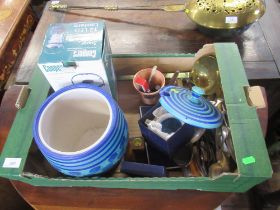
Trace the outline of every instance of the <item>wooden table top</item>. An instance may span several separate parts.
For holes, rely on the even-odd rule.
[[[30,2],[30,0],[12,0],[8,1],[2,0],[0,2],[0,57],[1,57],[5,50],[13,33],[13,32],[16,28],[17,25],[20,20],[20,18],[28,6]]]
[[[48,9],[49,3],[47,5],[24,58],[20,65],[16,81],[19,83],[25,83],[29,81],[33,70],[40,54],[45,33],[49,24],[59,22],[93,21],[101,19],[105,20],[109,36],[111,47],[114,54],[125,53],[194,53],[206,43],[221,42],[236,42],[239,48],[246,71],[247,75],[249,79],[264,79],[279,78],[280,58],[280,44],[278,36],[280,33],[280,26],[276,21],[280,19],[279,4],[277,0],[266,1],[267,11],[260,21],[255,23],[246,31],[242,35],[230,38],[209,37],[197,30],[196,25],[182,12],[148,11],[111,11],[86,9],[82,10],[73,10],[67,13],[52,11]],[[133,2],[126,0],[117,0],[118,6],[126,6],[147,5],[155,7],[169,4],[184,3],[184,0],[167,0],[145,1],[138,0]],[[95,0],[80,0],[78,4],[86,6],[91,5],[99,6],[110,5],[117,1],[107,0],[102,2]],[[77,1],[73,0],[68,0],[69,5],[77,5]]]

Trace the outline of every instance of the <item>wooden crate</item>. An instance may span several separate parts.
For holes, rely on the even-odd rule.
[[[32,131],[33,120],[36,112],[49,93],[50,86],[38,68],[34,70],[33,78],[30,83],[31,93],[24,108],[18,112],[1,155],[0,162],[0,176],[10,179],[17,180],[37,186],[70,187],[74,186],[85,187],[114,188],[149,189],[191,189],[220,192],[243,192],[271,177],[272,171],[256,110],[256,107],[249,105],[245,92],[245,88],[249,86],[237,46],[232,43],[218,43],[206,46],[195,55],[198,56],[213,51],[216,55],[219,67],[223,92],[228,114],[237,164],[237,171],[232,173],[224,173],[217,177],[212,178],[208,177],[187,177],[145,178],[130,177],[126,178],[106,177],[92,177],[76,178],[59,175],[48,169],[46,161],[41,155],[33,142]],[[118,77],[129,74],[133,74],[140,69],[144,67],[155,65],[165,73],[169,72],[173,72],[179,69],[183,71],[190,71],[193,63],[196,57],[190,54],[150,55],[114,55],[114,66]],[[137,121],[139,118],[138,108],[140,101],[139,96],[133,88],[131,81],[118,81],[118,101],[120,106],[124,112],[129,125],[129,133],[131,137],[141,135],[138,126]],[[18,168],[2,168],[3,164],[6,158],[17,158],[20,163]],[[248,158],[252,161],[247,162]]]

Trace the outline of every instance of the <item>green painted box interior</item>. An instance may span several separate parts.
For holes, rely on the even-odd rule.
[[[18,111],[16,117],[1,155],[0,162],[0,176],[10,179],[25,182],[37,186],[69,187],[73,186],[111,188],[159,189],[194,189],[208,191],[231,192],[243,192],[271,177],[272,175],[272,170],[265,143],[257,115],[255,107],[249,106],[243,88],[249,86],[239,52],[237,46],[233,43],[215,43],[214,47],[220,71],[221,81],[225,99],[235,152],[238,170],[234,173],[225,173],[215,178],[205,177],[179,177],[157,178],[136,178],[94,177],[76,178],[64,176],[54,177],[44,170],[43,164],[36,164],[31,167],[33,158],[35,159],[33,151],[36,146],[33,142],[32,131],[33,120],[36,112],[49,93],[50,86],[40,71],[36,68],[30,83],[31,93],[24,108]],[[117,75],[125,75],[129,71],[131,75],[142,66],[147,66],[146,59],[156,61],[159,67],[166,72],[175,71],[178,66],[172,68],[167,62],[173,59],[177,65],[180,60],[188,62],[188,58],[193,58],[195,55],[187,54],[172,54],[170,55],[114,55],[114,62]],[[2,168],[5,158],[21,158],[21,163],[19,168]],[[138,118],[138,110],[131,114],[129,110],[125,110],[128,121]],[[130,136],[138,135],[136,119],[134,125],[130,127]],[[250,162],[246,164],[246,157],[253,157],[255,161]],[[121,107],[125,96],[119,95],[119,100]],[[137,64],[133,70],[130,65]],[[40,156],[38,161],[45,161]],[[131,59],[131,63],[126,62],[127,59]],[[131,96],[127,93],[125,97],[129,98]],[[131,81],[123,81],[128,83],[131,84]],[[136,63],[136,59],[142,62]],[[120,62],[124,58],[125,62]],[[123,87],[119,87],[120,92]],[[131,102],[136,99],[131,98]]]

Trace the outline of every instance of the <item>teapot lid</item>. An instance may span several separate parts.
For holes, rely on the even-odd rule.
[[[204,90],[196,86],[192,87],[192,90],[187,89],[182,87],[172,86],[166,86],[161,89],[160,94],[160,98],[159,102],[166,110],[178,119],[188,124],[198,127],[202,128],[211,129],[219,127],[222,123],[222,115],[219,110],[206,99],[202,95],[204,94]]]

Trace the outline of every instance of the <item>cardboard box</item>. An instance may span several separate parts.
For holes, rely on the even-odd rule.
[[[124,80],[124,78],[129,78],[140,69],[152,66],[156,64],[164,73],[173,72],[179,69],[183,72],[189,72],[195,60],[202,55],[209,53],[213,53],[216,55],[220,72],[222,86],[229,122],[236,159],[237,165],[237,170],[229,173],[223,173],[216,177],[177,177],[149,178],[129,177],[121,178],[112,174],[108,177],[92,177],[76,178],[65,176],[59,173],[51,167],[41,154],[36,146],[33,142],[32,131],[32,127],[35,113],[48,94],[50,87],[45,78],[40,71],[35,71],[30,84],[32,90],[24,108],[18,111],[17,115],[10,132],[0,158],[0,176],[10,179],[17,180],[37,186],[70,187],[74,186],[85,187],[116,188],[153,189],[192,189],[208,191],[227,192],[243,192],[260,183],[268,179],[272,176],[272,169],[260,125],[256,111],[256,107],[249,105],[244,88],[249,86],[239,52],[236,44],[230,43],[218,43],[211,45],[206,45],[195,55],[191,54],[155,55],[114,55],[114,65],[117,75],[123,79],[118,81],[118,95],[120,107],[122,108],[128,121],[130,137],[136,137],[141,135],[138,125],[140,97],[133,88],[131,80]]]
[[[114,71],[112,63],[111,51],[104,22],[101,21],[97,22],[87,22],[65,23],[58,23],[50,25],[46,33],[42,51],[38,63],[39,67],[55,91],[65,86],[82,82],[92,83],[105,89],[109,93],[115,97],[115,92],[116,88]]]

